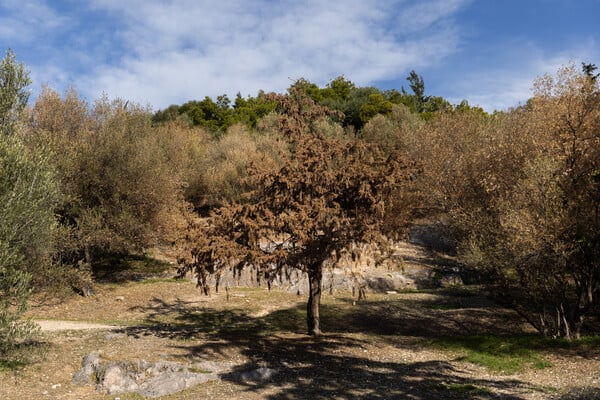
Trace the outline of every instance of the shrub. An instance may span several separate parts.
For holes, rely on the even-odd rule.
[[[75,92],[69,90],[63,100],[55,91],[45,89],[37,101],[32,113],[31,136],[50,144],[53,153],[62,155],[54,160],[60,173],[61,187],[66,198],[57,211],[64,228],[62,259],[74,263],[83,258],[88,262],[94,252],[137,252],[155,244],[169,235],[175,227],[174,220],[186,211],[183,201],[183,173],[178,169],[187,162],[179,160],[179,152],[182,146],[176,143],[182,135],[151,127],[151,115],[148,109],[118,99],[113,101],[101,98],[91,107],[79,98]]]

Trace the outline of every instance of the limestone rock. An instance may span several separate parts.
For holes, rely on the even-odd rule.
[[[280,372],[276,369],[265,367],[261,367],[256,369],[240,373],[230,375],[230,379],[237,380],[246,382],[263,383],[269,381],[276,375]]]
[[[99,366],[99,362],[100,360],[98,352],[93,352],[83,357],[81,369],[74,374],[73,379],[73,383],[79,385],[83,385],[91,383],[92,375],[96,373],[96,371]]]
[[[186,389],[211,380],[216,380],[217,376],[214,374],[202,374],[189,372],[188,370],[176,371],[178,372],[172,371],[163,373],[149,379],[142,383],[139,387],[138,393],[145,397],[154,398],[160,397]]]
[[[113,364],[108,366],[104,369],[104,373],[100,376],[97,390],[101,391],[105,391],[109,394],[114,394],[138,391],[139,386],[136,382],[128,373],[124,368],[117,364]]]
[[[223,363],[207,361],[188,367],[200,368],[203,372],[193,372],[185,365],[179,363],[166,361],[151,362],[143,359],[131,361],[101,362],[98,351],[87,355],[83,358],[81,369],[74,374],[73,382],[80,385],[87,384],[96,384],[96,391],[114,394],[135,392],[145,397],[155,398],[171,394],[197,385],[208,381],[218,379],[218,374],[229,371],[231,367],[231,363]],[[263,373],[264,377],[269,374]]]

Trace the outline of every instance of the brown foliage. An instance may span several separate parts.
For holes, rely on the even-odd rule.
[[[323,263],[354,243],[375,240],[381,230],[386,201],[400,165],[394,160],[384,160],[376,149],[360,141],[348,141],[325,135],[320,131],[318,121],[327,118],[329,111],[314,104],[297,86],[293,86],[288,95],[272,97],[279,103],[279,128],[289,144],[290,151],[280,169],[265,168],[259,163],[253,164],[248,177],[251,189],[242,203],[233,203],[216,211],[206,225],[197,227],[198,231],[191,233],[187,240],[192,240],[191,251],[181,260],[186,270],[193,270],[199,278],[199,285],[207,291],[207,276],[217,275],[224,269],[258,268],[267,281],[294,268],[307,273],[310,281],[310,294],[307,309],[308,334],[318,335],[320,331],[319,320],[319,309]]]
[[[527,303],[516,305],[538,330],[550,336],[579,337],[586,316],[590,314],[600,292],[600,193],[599,189],[600,161],[600,90],[596,81],[578,72],[571,66],[562,69],[555,78],[545,76],[536,82],[536,93],[525,114],[530,124],[524,130],[532,142],[530,157],[523,167],[523,173],[512,192],[500,201],[501,225],[507,238],[502,241],[503,251],[511,260],[512,268],[507,271],[506,266],[501,270],[503,278],[514,284],[526,293]],[[507,275],[512,270],[518,275],[517,280]]]

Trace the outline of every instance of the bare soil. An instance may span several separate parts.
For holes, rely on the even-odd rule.
[[[529,329],[515,314],[492,303],[482,296],[457,294],[447,290],[370,295],[366,301],[356,303],[349,293],[324,294],[322,310],[323,337],[314,338],[304,335],[305,296],[263,289],[234,289],[229,292],[203,296],[189,280],[153,280],[155,281],[99,284],[95,297],[77,297],[34,305],[29,313],[34,319],[46,321],[42,337],[50,345],[44,360],[15,371],[0,371],[0,398],[4,400],[37,399],[140,399],[138,394],[108,395],[96,392],[93,386],[76,386],[71,381],[86,354],[97,350],[105,360],[167,360],[185,363],[208,360],[233,362],[240,371],[266,366],[280,371],[271,381],[263,383],[240,383],[227,377],[163,398],[170,399],[405,399],[585,399],[600,398],[600,350],[573,351],[568,349],[544,351],[542,356],[551,366],[541,369],[529,368],[509,375],[464,361],[460,355],[431,345],[433,339],[450,336],[522,333]]]

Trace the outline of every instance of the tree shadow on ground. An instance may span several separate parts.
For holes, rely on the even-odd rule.
[[[518,387],[525,388],[526,384],[517,380],[500,381],[465,378],[463,373],[447,362],[434,360],[407,363],[375,359],[369,356],[367,344],[336,335],[328,335],[316,340],[308,337],[298,338],[268,337],[242,342],[236,341],[233,345],[242,347],[244,355],[249,357],[251,361],[237,367],[237,371],[242,372],[264,365],[279,371],[269,382],[240,381],[236,373],[226,375],[221,378],[245,386],[247,391],[258,392],[269,390],[268,399],[324,399],[341,398],[398,399],[403,398],[422,399],[445,398],[464,398],[466,389],[482,399],[502,398],[507,399],[520,399],[511,395],[500,396],[497,392]],[[203,344],[195,347],[194,351],[201,354],[209,350],[214,351],[214,344]],[[355,352],[363,347],[365,353]]]
[[[440,317],[421,312],[414,306],[411,313],[403,303],[372,302],[363,307],[324,305],[322,309],[323,326],[329,333],[317,338],[305,336],[305,311],[303,305],[277,310],[261,317],[254,317],[245,310],[237,309],[218,310],[210,307],[202,307],[179,300],[171,303],[155,298],[145,310],[148,316],[144,325],[128,327],[124,331],[131,336],[151,335],[179,340],[173,346],[188,353],[188,357],[197,360],[227,359],[235,354],[245,361],[231,373],[223,374],[221,379],[241,386],[268,399],[330,399],[335,398],[410,399],[522,399],[516,394],[535,390],[525,382],[500,377],[487,379],[473,378],[468,372],[447,361],[423,358],[423,361],[406,362],[399,356],[382,351],[379,346],[394,352],[395,346],[415,346],[418,351],[420,339],[460,334],[460,327],[440,321]],[[240,373],[264,366],[276,370],[277,374],[266,382],[241,380]],[[417,341],[407,341],[395,340],[406,336],[417,337]],[[197,340],[197,344],[190,345],[189,340]]]
[[[328,322],[334,324],[331,328],[346,332],[370,332],[378,335],[391,336],[407,336],[418,337],[426,339],[454,335],[483,335],[488,334],[501,335],[522,332],[522,321],[512,312],[497,306],[489,302],[482,303],[477,299],[469,299],[469,304],[463,303],[456,299],[450,300],[446,297],[396,302],[386,300],[365,302],[354,307],[349,311],[349,307],[326,307],[324,311],[325,320],[323,323],[328,331]],[[344,302],[350,303],[351,299]]]
[[[176,276],[176,269],[171,263],[146,256],[146,255],[133,254],[107,253],[93,259],[91,267],[94,280],[98,282],[106,282],[119,283],[140,281],[151,278],[170,278]]]
[[[600,399],[600,388],[573,388],[566,393],[552,398],[558,400],[595,400]]]

